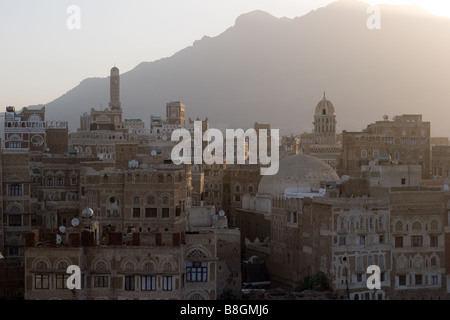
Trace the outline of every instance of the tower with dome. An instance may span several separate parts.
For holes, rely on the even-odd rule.
[[[336,133],[337,127],[336,113],[333,103],[326,98],[326,94],[324,91],[323,97],[316,105],[313,118],[314,129],[310,132],[305,132],[300,135],[300,149],[302,153],[310,155],[323,161],[336,170],[342,147],[340,140],[341,135]]]

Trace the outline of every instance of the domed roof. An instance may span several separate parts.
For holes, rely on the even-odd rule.
[[[339,177],[333,169],[333,168],[321,160],[312,156],[301,154],[297,154],[280,159],[279,170],[276,175],[266,175],[262,177],[258,189],[259,194],[273,195],[282,196],[287,188],[321,188],[321,182],[329,182],[338,181]]]
[[[326,99],[325,92],[324,93],[323,99],[319,101],[317,105],[315,110],[315,114],[316,116],[331,115],[335,115],[335,110],[333,105],[330,101]]]

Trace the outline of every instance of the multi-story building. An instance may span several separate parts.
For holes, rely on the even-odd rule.
[[[386,115],[382,121],[377,121],[369,125],[361,132],[351,132],[343,131],[343,141],[342,152],[337,171],[339,175],[349,175],[355,177],[359,177],[361,173],[361,165],[367,165],[370,160],[377,159],[381,156],[390,158],[397,163],[410,165],[415,164],[422,166],[422,178],[429,179],[431,175],[431,156],[430,133],[430,122],[422,121],[422,115],[401,115],[394,117],[391,122]]]
[[[227,289],[236,294],[241,285],[239,253],[239,230],[228,228],[225,216],[215,213],[215,207],[192,207],[187,220],[189,227],[185,232],[173,231],[143,232],[135,231],[129,239],[124,239],[121,232],[109,232],[107,244],[99,245],[96,241],[94,228],[88,228],[96,223],[90,218],[81,218],[81,223],[76,227],[68,228],[63,241],[59,243],[53,241],[47,246],[36,246],[33,232],[28,237],[25,264],[25,299],[72,299],[89,300],[96,299],[119,300],[123,299],[138,300],[215,300]],[[81,270],[81,289],[68,290],[66,284],[68,276],[66,270],[69,265],[78,265]]]
[[[265,261],[272,284],[294,290],[302,278],[320,271],[326,274],[332,289],[338,297],[348,299],[448,299],[447,281],[448,275],[446,253],[448,241],[448,202],[450,198],[449,190],[443,186],[421,186],[421,165],[397,165],[374,162],[364,168],[365,178],[338,177],[331,167],[309,156],[301,155],[282,158],[278,175],[262,177],[256,196],[244,196],[242,209],[238,209],[237,213],[245,257],[258,256]],[[369,275],[366,268],[372,264],[380,267],[381,289],[369,290],[366,283]]]

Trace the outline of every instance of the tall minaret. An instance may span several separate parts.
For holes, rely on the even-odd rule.
[[[119,109],[121,108],[120,95],[120,77],[119,70],[118,68],[114,66],[111,70],[110,83],[110,100],[109,105],[110,109]]]
[[[336,117],[335,110],[333,105],[330,101],[326,99],[325,92],[324,93],[323,98],[317,105],[315,110],[314,119],[314,131],[317,144],[336,144]]]

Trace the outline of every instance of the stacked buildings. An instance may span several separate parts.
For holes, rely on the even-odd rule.
[[[261,176],[259,164],[250,164],[248,160],[251,151],[249,137],[244,144],[245,163],[200,163],[175,165],[170,158],[175,142],[170,140],[174,130],[185,129],[194,134],[194,121],[186,118],[186,107],[181,101],[167,102],[165,119],[152,115],[148,129],[142,119],[124,119],[120,93],[120,72],[115,66],[110,73],[110,103],[102,111],[94,108],[80,116],[80,129],[68,133],[67,122],[45,122],[45,108],[25,108],[18,112],[12,107],[7,107],[2,125],[2,150],[0,154],[1,186],[2,190],[0,236],[0,298],[5,299],[152,299],[212,300],[232,295],[239,299],[242,282],[252,279],[270,280],[273,287],[295,290],[301,280],[320,271],[326,275],[337,299],[448,299],[450,275],[448,213],[450,209],[450,191],[448,185],[448,140],[432,140],[430,136],[430,123],[422,121],[421,115],[402,115],[375,122],[360,132],[336,132],[336,114],[333,104],[324,96],[314,110],[314,132],[282,137],[280,143],[280,161],[278,174]],[[67,290],[67,268],[72,264],[81,268],[81,290]],[[381,289],[367,289],[368,265],[379,265],[381,272]],[[254,131],[270,130],[270,124],[254,123]],[[207,117],[201,125],[202,134],[210,128]]]

